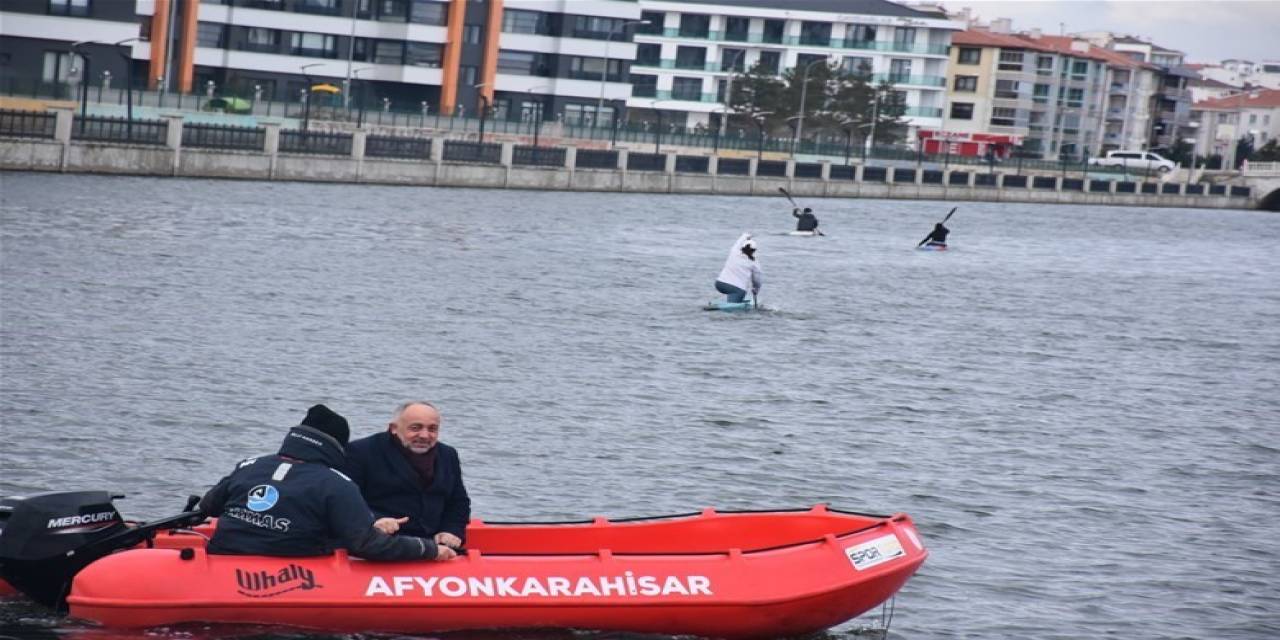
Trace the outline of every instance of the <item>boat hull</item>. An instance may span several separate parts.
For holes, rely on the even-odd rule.
[[[617,523],[601,520],[568,528],[549,525],[531,537],[533,527],[473,526],[469,534],[471,550],[450,562],[376,563],[347,558],[344,553],[318,558],[273,558],[250,556],[211,556],[196,548],[184,560],[179,549],[132,549],[101,559],[77,575],[68,601],[72,615],[112,627],[147,627],[191,622],[276,624],[340,632],[430,633],[482,629],[565,628],[737,638],[756,638],[809,633],[837,625],[879,605],[897,592],[928,556],[909,518],[901,515],[871,523],[848,520],[825,510],[790,513],[805,521],[791,525],[779,518],[771,533],[749,533],[746,527],[761,529],[760,514],[741,517],[710,512],[680,521]],[[676,552],[669,539],[665,534],[689,532],[689,552]],[[586,554],[578,549],[594,540],[612,545]],[[717,536],[742,546],[716,549],[713,541]],[[801,535],[809,541],[769,546]],[[500,553],[481,552],[486,545]]]

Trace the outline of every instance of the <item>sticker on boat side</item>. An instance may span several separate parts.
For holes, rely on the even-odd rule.
[[[845,549],[845,553],[857,571],[864,570],[905,555],[905,551],[895,535],[889,534]]]

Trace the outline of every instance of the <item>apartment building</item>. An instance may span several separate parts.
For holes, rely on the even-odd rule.
[[[786,70],[825,60],[852,70],[867,66],[876,81],[889,80],[902,95],[907,106],[905,118],[911,129],[940,128],[945,100],[946,70],[951,34],[963,27],[940,12],[916,10],[884,0],[682,0],[640,0],[642,24],[635,35],[636,55],[631,76],[633,91],[627,102],[631,120],[649,120],[660,109],[666,122],[689,127],[717,128],[727,109],[730,76],[759,64],[780,75]]]
[[[1218,64],[1191,64],[1185,65],[1205,80],[1215,81],[1237,88],[1247,88],[1251,86],[1274,89],[1280,89],[1280,60],[1267,60],[1257,63],[1247,60],[1227,59]]]
[[[68,70],[81,68],[70,55],[71,43],[93,41],[78,47],[93,62],[93,84],[102,69],[123,81],[132,66],[135,86],[226,94],[259,99],[298,101],[309,83],[327,83],[341,88],[342,96],[370,97],[375,104],[411,111],[423,105],[434,113],[473,115],[481,104],[492,104],[497,118],[542,117],[594,122],[598,112],[605,120],[621,110],[632,91],[627,75],[635,50],[628,24],[639,20],[640,8],[635,0],[309,0],[6,0],[0,8],[4,31],[0,48],[3,75],[63,83],[83,80]]]
[[[1192,109],[1194,121],[1198,123],[1195,145],[1196,152],[1201,155],[1225,155],[1229,153],[1235,140],[1248,136],[1256,149],[1280,137],[1280,89],[1259,89],[1250,91],[1241,91],[1229,96],[1197,102]]]
[[[1108,76],[1107,60],[1086,42],[1060,36],[1045,36],[1036,31],[1023,34],[1004,33],[985,29],[970,29],[953,36],[952,62],[948,71],[948,109],[945,129],[949,131],[1006,135],[1021,140],[1021,153],[1052,159],[1062,156],[1077,157],[1096,153],[1102,146],[1102,124],[1106,95],[1104,82]]]
[[[1186,66],[1182,52],[1161,47],[1152,43],[1130,36],[1117,35],[1109,32],[1085,32],[1077,35],[1090,41],[1095,45],[1124,55],[1159,68],[1156,90],[1152,97],[1150,108],[1151,118],[1148,140],[1148,148],[1171,148],[1179,141],[1193,141],[1196,134],[1194,127],[1190,126],[1191,95],[1188,83],[1198,75]]]

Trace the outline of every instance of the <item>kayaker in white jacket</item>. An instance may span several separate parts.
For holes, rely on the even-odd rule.
[[[727,295],[727,303],[743,303],[749,288],[753,295],[757,294],[762,285],[762,270],[755,256],[757,246],[750,233],[743,233],[734,244],[726,261],[715,283],[716,291]]]

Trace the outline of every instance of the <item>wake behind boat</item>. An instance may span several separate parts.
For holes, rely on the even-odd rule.
[[[540,524],[470,522],[466,554],[448,562],[381,563],[350,559],[342,551],[332,556],[296,558],[205,554],[203,535],[154,531],[154,548],[134,548],[106,555],[61,578],[38,566],[39,559],[14,557],[15,551],[39,552],[47,564],[119,533],[125,525],[103,492],[83,492],[78,499],[60,503],[65,518],[93,517],[102,534],[85,531],[63,536],[42,527],[53,511],[46,507],[51,494],[5,503],[9,520],[0,535],[0,574],[19,586],[30,585],[40,571],[45,581],[73,580],[67,601],[72,615],[110,627],[145,627],[193,622],[278,624],[337,632],[431,633],[475,629],[566,628],[731,638],[765,638],[813,633],[854,618],[891,598],[929,555],[908,515],[881,516],[834,510],[821,505],[805,510],[753,512],[704,512],[656,518]]]

